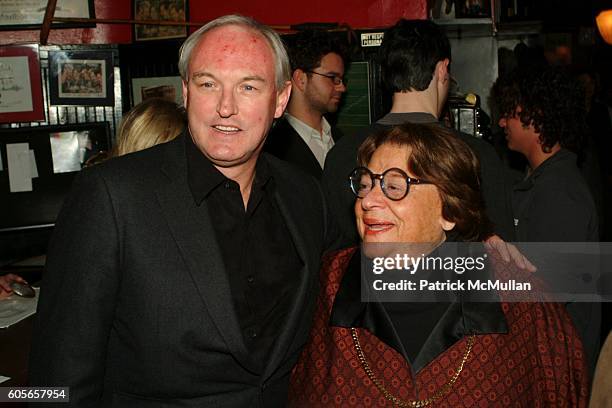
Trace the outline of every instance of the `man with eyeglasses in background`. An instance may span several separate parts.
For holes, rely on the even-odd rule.
[[[338,130],[332,129],[324,114],[337,112],[343,93],[347,90],[344,78],[346,56],[342,44],[326,32],[310,30],[305,30],[296,35],[289,50],[292,73],[292,94],[284,116],[276,122],[269,134],[264,149],[282,159],[296,165],[316,178],[320,180],[326,156],[340,135]]]

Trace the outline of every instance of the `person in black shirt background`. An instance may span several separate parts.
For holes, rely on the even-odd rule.
[[[599,240],[597,211],[590,190],[577,165],[577,155],[582,145],[586,130],[584,97],[578,83],[560,67],[545,67],[529,68],[521,67],[498,79],[493,88],[492,95],[500,115],[499,125],[504,129],[509,149],[521,153],[526,159],[529,165],[524,179],[515,185],[513,191],[513,212],[517,240],[521,242],[595,242]],[[599,304],[589,303],[572,303],[567,306],[574,323],[582,337],[592,374],[599,349],[601,326],[601,308]]]

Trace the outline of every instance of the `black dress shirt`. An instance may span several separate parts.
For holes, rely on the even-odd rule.
[[[225,177],[198,149],[190,138],[186,137],[187,148],[188,182],[196,204],[200,206],[205,199],[214,228],[231,289],[235,311],[248,349],[260,370],[264,369],[268,354],[285,321],[292,299],[297,291],[299,280],[298,273],[303,266],[274,198],[274,181],[265,158],[259,157],[256,166],[256,172],[246,210],[238,183]]]
[[[449,307],[450,303],[446,302],[381,302],[391,321],[403,346],[408,358],[411,363],[415,361],[425,342]]]

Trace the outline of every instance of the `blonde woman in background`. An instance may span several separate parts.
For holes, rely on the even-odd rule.
[[[174,102],[159,98],[151,98],[143,101],[132,108],[123,118],[118,130],[116,140],[116,144],[111,157],[119,156],[138,151],[172,140],[182,132],[186,123],[186,117],[184,109]]]
[[[102,151],[88,159],[85,164],[86,168],[103,162],[111,158],[146,149],[155,145],[173,140],[181,133],[186,124],[186,116],[184,108],[171,101],[160,98],[149,98],[136,105],[123,117],[116,135],[116,143],[111,152]]]

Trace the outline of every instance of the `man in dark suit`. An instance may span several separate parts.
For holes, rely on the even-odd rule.
[[[330,207],[330,212],[339,225],[343,234],[348,240],[347,244],[359,242],[355,224],[354,209],[355,198],[348,186],[348,175],[357,165],[356,161],[358,148],[368,135],[402,123],[439,123],[440,116],[449,92],[451,50],[449,40],[441,29],[433,22],[426,20],[401,20],[386,31],[380,50],[384,84],[393,92],[392,110],[376,122],[354,135],[343,137],[332,149],[327,156],[323,173],[322,182]],[[494,224],[494,231],[506,240],[513,240],[513,231],[510,198],[510,191],[506,181],[503,167],[492,146],[480,139],[463,134],[457,133],[472,149],[480,160],[481,172],[481,186],[488,216]]]
[[[274,157],[260,153],[273,119],[282,115],[291,91],[289,60],[277,33],[243,16],[224,16],[204,26],[188,38],[181,48],[179,63],[188,122],[185,133],[173,141],[87,169],[80,176],[57,222],[44,275],[30,362],[30,384],[41,386],[69,386],[71,406],[132,407],[272,407],[285,405],[289,375],[308,334],[311,323],[321,254],[331,234],[322,193],[316,181]]]
[[[292,94],[284,116],[275,123],[267,139],[264,149],[282,159],[295,164],[303,170],[320,180],[326,155],[339,137],[339,131],[332,128],[323,115],[337,111],[342,95],[347,90],[344,82],[345,62],[345,52],[343,46],[328,33],[319,31],[304,31],[297,35],[289,50],[292,72]]]

